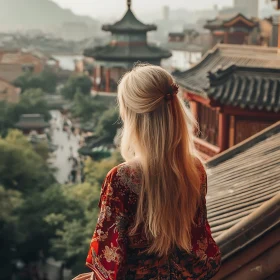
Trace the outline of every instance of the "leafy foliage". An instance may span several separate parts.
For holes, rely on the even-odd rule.
[[[95,130],[95,135],[98,137],[104,137],[104,136],[108,137],[111,139],[113,144],[113,140],[117,133],[117,130],[121,127],[121,123],[119,120],[119,115],[118,111],[114,108],[110,108],[102,114],[103,115],[99,118],[98,123]]]
[[[73,204],[82,209],[83,214],[70,220],[63,219],[64,216],[67,216],[68,209],[66,208],[58,215],[52,215],[45,218],[51,224],[56,226],[56,236],[52,241],[52,251],[54,255],[65,260],[66,264],[72,269],[74,274],[86,271],[85,270],[84,262],[88,251],[90,240],[96,223],[97,217],[99,211],[98,206],[100,192],[102,183],[108,172],[111,169],[120,162],[120,157],[116,154],[110,158],[97,163],[88,158],[85,164],[86,179],[85,183],[69,186],[65,186],[62,188],[65,196],[68,200],[73,201]]]
[[[105,104],[97,99],[96,97],[92,97],[88,95],[84,95],[81,91],[78,91],[75,95],[73,105],[71,109],[72,116],[76,118],[80,118],[82,122],[86,122],[93,119],[101,114],[106,108]]]
[[[58,79],[56,74],[51,70],[47,69],[42,72],[38,74],[35,74],[28,72],[23,75],[19,77],[14,81],[14,85],[22,89],[22,91],[25,91],[29,89],[40,89],[45,92],[48,93],[54,93],[56,90],[57,83]]]
[[[84,95],[90,95],[91,87],[92,87],[92,83],[89,77],[85,75],[81,75],[77,76],[71,76],[63,88],[61,92],[62,94],[66,99],[73,100],[76,93],[79,92]]]
[[[16,130],[11,130],[5,139],[0,139],[0,151],[1,155],[0,160],[0,183],[11,189],[17,190],[23,193],[29,193],[35,190],[41,190],[54,181],[52,177],[51,173],[43,159],[33,149],[31,145],[22,134],[22,133]]]

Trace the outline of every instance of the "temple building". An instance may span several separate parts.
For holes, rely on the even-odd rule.
[[[21,130],[26,135],[34,131],[38,133],[39,134],[43,134],[45,130],[45,129],[50,127],[49,123],[48,123],[44,120],[44,116],[39,114],[24,114],[20,116],[20,119],[18,123],[16,123],[15,127]]]
[[[262,130],[280,120],[280,58],[277,48],[254,46],[245,46],[220,44],[206,54],[200,62],[192,68],[184,72],[175,72],[174,75],[184,94],[184,98],[189,101],[190,108],[197,120],[199,125],[199,130],[195,139],[197,147],[203,158],[208,159],[233,146],[252,136]]]
[[[114,24],[103,25],[102,30],[110,32],[112,34],[110,43],[108,45],[96,47],[92,49],[87,49],[83,52],[85,56],[94,58],[93,81],[93,87],[95,91],[112,92],[116,91],[118,82],[124,73],[131,69],[135,63],[140,61],[144,63],[146,62],[151,64],[160,65],[163,58],[169,58],[172,54],[167,50],[165,50],[153,45],[150,45],[147,41],[147,33],[150,31],[154,31],[158,28],[154,25],[148,25],[143,23],[137,19],[131,9],[131,0],[127,0],[127,11],[122,19]]]
[[[268,46],[270,44],[272,33],[272,22],[266,19],[260,20],[256,18],[250,19],[246,17],[242,14],[238,14],[233,17],[228,18],[228,17],[219,16],[212,20],[208,20],[204,27],[206,29],[210,30],[212,37],[212,47],[218,43],[233,44],[262,45]]]

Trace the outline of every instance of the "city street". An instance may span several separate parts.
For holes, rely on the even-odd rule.
[[[72,167],[72,161],[68,161],[71,156],[78,158],[79,140],[78,136],[73,135],[75,134],[70,133],[70,139],[68,139],[68,133],[65,131],[63,131],[63,121],[64,123],[63,117],[59,111],[51,111],[52,119],[51,123],[52,135],[52,143],[58,147],[56,151],[54,152],[54,156],[51,161],[53,167],[57,168],[57,171],[55,175],[59,183],[63,184],[68,181],[68,177]]]

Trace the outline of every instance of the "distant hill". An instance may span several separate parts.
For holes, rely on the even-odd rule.
[[[0,30],[3,31],[22,30],[31,29],[52,30],[52,28],[56,28],[64,25],[68,23],[77,23],[77,25],[85,24],[90,27],[99,25],[97,21],[89,17],[85,16],[80,16],[76,15],[70,10],[62,8],[55,3],[50,0],[0,0]]]

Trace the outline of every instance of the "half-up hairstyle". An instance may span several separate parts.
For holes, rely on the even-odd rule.
[[[121,152],[124,159],[128,161],[138,156],[143,173],[142,186],[139,197],[135,226],[131,233],[136,233],[139,226],[143,226],[150,243],[148,253],[155,254],[160,256],[167,255],[172,249],[177,248],[190,252],[191,248],[191,230],[200,200],[200,178],[197,164],[192,132],[195,121],[177,94],[178,88],[172,76],[159,66],[145,65],[138,65],[132,71],[125,74],[118,87],[118,98],[120,109],[120,113],[124,123],[121,145]],[[172,98],[166,98],[168,94],[172,94]]]

